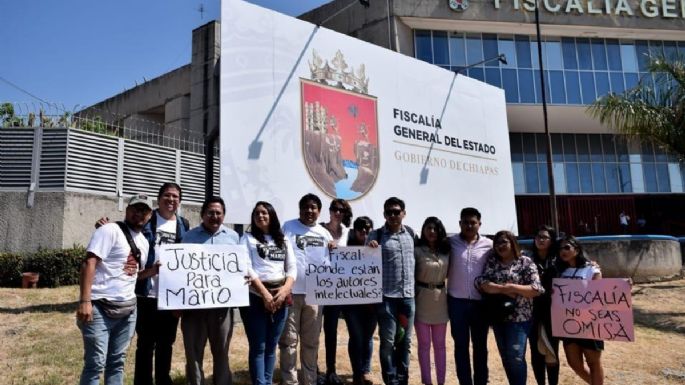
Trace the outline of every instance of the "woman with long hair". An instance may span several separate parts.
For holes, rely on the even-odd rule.
[[[446,290],[445,281],[448,273],[450,249],[444,225],[437,217],[428,217],[423,224],[420,238],[415,248],[415,282],[416,286],[415,301],[416,310],[414,323],[418,342],[418,355],[421,373],[421,382],[425,385],[432,385],[430,352],[432,342],[434,354],[437,379],[437,383],[441,385],[445,383],[446,367],[446,352],[445,341],[448,318]]]
[[[487,295],[502,295],[504,299],[512,299],[501,303],[502,311],[500,318],[491,320],[496,342],[507,378],[510,385],[521,385],[526,384],[527,376],[527,367],[525,359],[526,343],[530,328],[533,310],[533,298],[544,292],[538,274],[536,266],[530,258],[522,254],[518,243],[514,234],[508,231],[500,231],[494,235],[493,248],[488,257],[483,274],[475,280],[476,286]]]
[[[337,332],[338,322],[342,307],[337,305],[327,305],[323,307],[323,325],[325,344],[326,366],[326,385],[342,385],[342,381],[338,376],[336,372]],[[330,234],[335,243],[335,246],[346,246],[347,244],[350,223],[352,216],[352,209],[349,203],[343,199],[335,199],[331,201],[329,208],[329,223],[320,223]]]
[[[534,299],[532,327],[529,336],[532,366],[537,385],[545,385],[547,379],[549,385],[557,385],[559,376],[559,358],[558,353],[559,339],[552,336],[551,327],[551,303],[552,281],[557,275],[556,265],[558,252],[557,233],[550,225],[542,225],[537,230],[534,240],[532,251],[532,258],[537,268],[541,283],[546,292]],[[541,344],[543,349],[539,348]]]
[[[272,383],[277,344],[283,331],[287,314],[287,304],[297,272],[296,263],[292,246],[281,230],[281,225],[275,210],[269,202],[259,201],[252,210],[250,230],[243,235],[242,243],[248,247],[251,265],[248,270],[251,280],[249,299],[250,307],[240,307],[241,316],[249,344],[249,368],[252,384],[266,385]]]
[[[349,305],[344,306],[343,314],[347,325],[349,335],[348,346],[348,352],[353,373],[353,385],[372,385],[371,372],[371,362],[373,350],[373,336],[377,322],[373,305],[365,304]],[[365,216],[361,216],[355,219],[347,241],[347,246],[364,246],[368,235],[373,229],[373,223],[371,219]]]
[[[604,345],[602,340],[562,338],[563,344],[568,364],[582,380],[591,385],[602,385],[604,377],[601,355]],[[588,260],[576,238],[570,235],[562,238],[559,243],[558,269],[560,278],[590,280],[601,279],[602,275],[599,266],[595,263]]]

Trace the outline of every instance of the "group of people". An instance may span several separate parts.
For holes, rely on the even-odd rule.
[[[555,230],[543,225],[536,235],[531,256],[522,252],[513,233],[500,230],[492,240],[480,234],[481,214],[476,208],[461,209],[458,234],[448,236],[440,218],[428,216],[418,234],[403,223],[406,213],[405,203],[395,196],[384,201],[384,224],[376,229],[369,217],[353,217],[349,202],[336,198],[329,205],[330,221],[318,223],[323,204],[318,196],[308,193],[299,200],[299,216],[282,224],[272,204],[259,200],[252,210],[250,226],[242,237],[223,225],[227,207],[219,196],[207,199],[201,207],[201,224],[191,230],[186,219],[176,214],[182,197],[181,186],[167,182],[159,189],[157,209],[153,210],[149,197],[138,194],[129,199],[124,222],[111,223],[102,218],[90,241],[82,268],[77,323],[83,334],[85,360],[80,384],[97,384],[103,371],[106,384],[122,384],[126,351],[135,331],[138,336],[135,357],[134,384],[169,385],[172,350],[180,317],[185,352],[187,384],[204,384],[203,355],[208,340],[213,357],[214,384],[232,384],[228,353],[233,329],[233,308],[221,308],[172,311],[157,309],[157,299],[160,245],[174,243],[245,245],[249,253],[249,306],[239,308],[249,345],[249,372],[253,384],[272,384],[278,347],[281,384],[342,384],[336,372],[337,323],[342,314],[349,334],[348,351],[355,385],[370,385],[374,333],[378,327],[381,374],[385,385],[408,384],[412,330],[416,330],[422,384],[432,384],[431,347],[435,362],[437,385],[446,383],[446,335],[448,322],[453,340],[457,377],[460,385],[484,384],[488,383],[487,336],[492,327],[509,384],[525,384],[527,376],[525,349],[530,338],[533,370],[538,384],[557,384],[559,371],[558,340],[550,332],[551,283],[553,278],[596,279],[602,276],[597,265],[587,260],[579,243],[571,236],[557,240]],[[336,247],[364,245],[381,249],[383,298],[381,303],[337,306],[320,306],[306,302],[305,266]],[[569,365],[585,382],[602,385],[601,341],[569,339],[562,341]],[[317,364],[320,333],[323,328],[327,366],[322,374]]]

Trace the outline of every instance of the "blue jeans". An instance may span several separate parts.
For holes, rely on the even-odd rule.
[[[383,380],[386,385],[404,385],[408,384],[409,352],[411,340],[411,331],[414,321],[415,303],[413,298],[395,298],[383,297],[383,302],[377,305],[377,312],[380,342],[380,360]]]
[[[494,323],[493,328],[496,341],[504,369],[510,385],[525,385],[527,378],[527,366],[525,358],[526,346],[529,331],[531,324],[530,320],[523,322],[506,322]]]
[[[262,298],[252,293],[249,294],[250,303],[250,307],[240,307],[240,313],[241,317],[249,343],[249,354],[248,358],[250,375],[253,385],[271,385],[272,381],[276,355],[276,348],[280,337],[283,331],[287,314],[287,307],[283,307],[274,313],[269,313],[265,310]]]
[[[377,323],[375,312],[373,305],[349,305],[343,307],[343,311],[349,334],[348,347],[348,351],[354,378],[360,378],[363,374],[371,373],[371,362],[373,350],[373,336]]]
[[[117,319],[107,317],[96,302],[93,302],[93,320],[89,322],[77,321],[78,326],[82,333],[84,345],[84,362],[79,385],[99,385],[99,375],[104,371],[105,385],[123,385],[124,368],[126,353],[135,330],[136,318],[136,310],[129,316]]]
[[[482,301],[465,299],[448,296],[448,307],[451,329],[451,334],[454,341],[454,352],[457,376],[460,385],[486,385],[488,381],[487,353],[487,338],[489,327],[485,315]],[[473,377],[471,371],[471,362],[469,354],[469,345],[470,341],[473,349]]]

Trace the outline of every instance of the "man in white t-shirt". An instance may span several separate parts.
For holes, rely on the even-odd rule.
[[[82,265],[80,279],[80,298],[77,313],[77,323],[83,335],[84,347],[84,364],[80,381],[81,385],[99,385],[99,376],[104,371],[105,383],[109,385],[122,384],[126,351],[134,332],[136,319],[136,304],[135,285],[138,277],[144,277],[154,273],[151,269],[139,273],[140,267],[145,265],[150,245],[141,232],[150,218],[152,212],[150,199],[146,195],[137,194],[130,198],[126,211],[125,222],[109,223],[97,229],[92,236],[87,248],[87,255]]]
[[[297,266],[297,277],[292,289],[293,297],[293,303],[289,308],[285,327],[279,342],[280,350],[280,362],[282,381],[283,385],[294,385],[300,383],[304,385],[315,385],[317,381],[317,368],[319,337],[321,326],[321,309],[319,305],[305,304],[307,253],[307,249],[317,247],[326,249],[332,238],[329,232],[317,222],[322,205],[320,198],[313,194],[307,194],[299,200],[299,218],[288,221],[283,225],[283,232],[293,245]],[[300,357],[302,377],[298,383],[297,375],[297,351],[298,341],[300,345]]]

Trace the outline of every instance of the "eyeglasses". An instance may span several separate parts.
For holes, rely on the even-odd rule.
[[[574,246],[570,244],[566,244],[562,246],[561,245],[560,249],[565,250],[570,250],[574,249]]]
[[[385,215],[388,216],[399,216],[402,212],[402,210],[398,209],[391,209],[389,210],[385,210]]]
[[[331,207],[329,210],[332,212],[344,213],[346,211],[345,208],[339,207]]]
[[[205,215],[209,217],[220,217],[224,215],[224,213],[220,211],[209,211],[205,212]]]
[[[371,231],[371,227],[362,227],[360,228],[355,228],[354,230],[356,231],[368,233]]]
[[[536,235],[535,238],[541,240],[550,240],[551,238],[552,237],[541,235]]]

